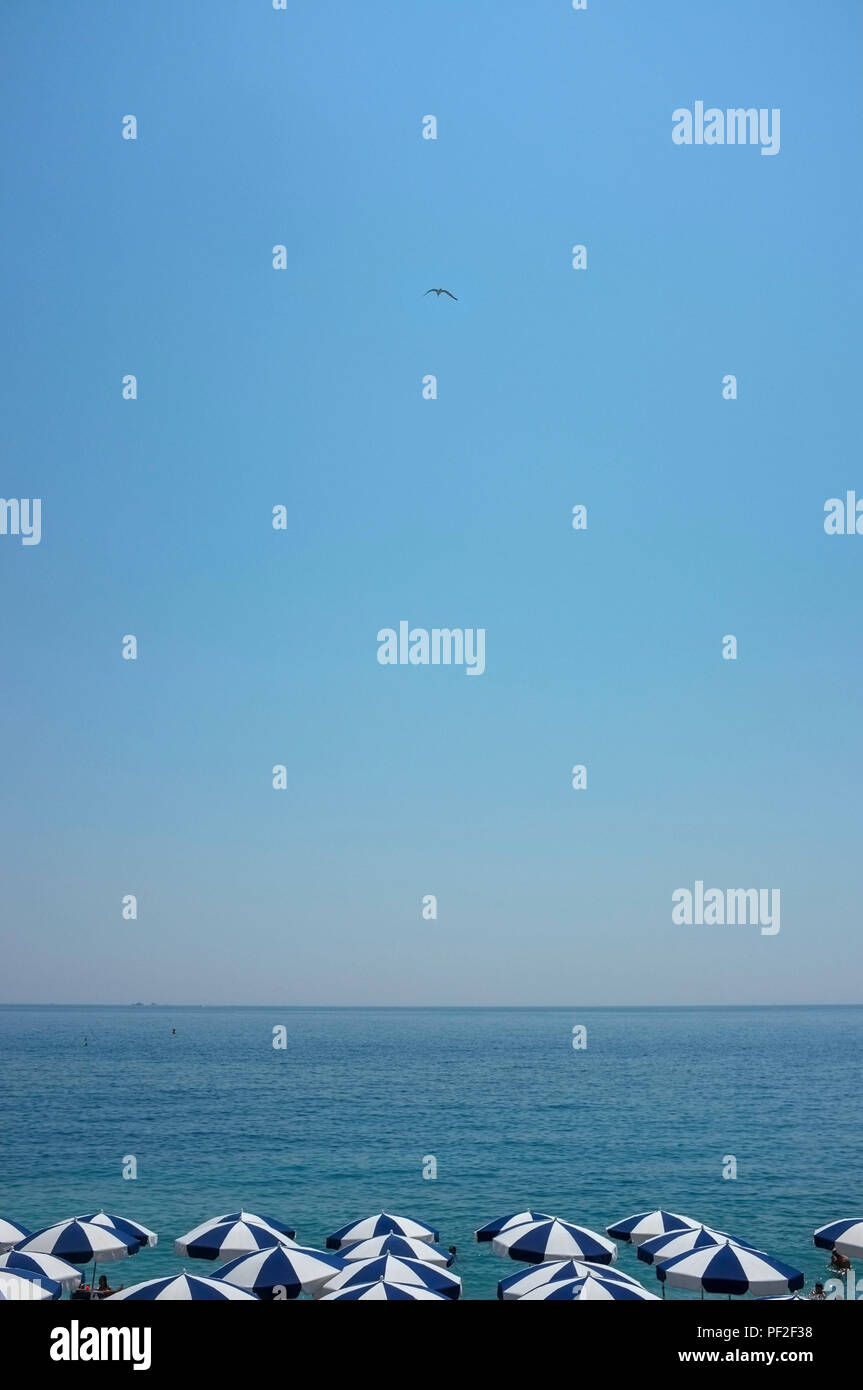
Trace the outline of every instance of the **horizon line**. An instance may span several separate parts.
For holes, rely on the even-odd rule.
[[[863,1000],[830,1002],[821,1001],[789,1002],[733,1002],[685,1003],[680,1002],[591,1004],[581,1003],[524,1004],[428,1003],[389,1004],[381,1003],[350,1004],[346,1003],[245,1003],[183,1002],[167,1003],[135,1001],[90,1002],[76,1001],[0,1001],[0,1008],[128,1008],[190,1009],[207,1008],[258,1009],[403,1010],[533,1010],[596,1009],[609,1010],[632,1009],[697,1009],[848,1008],[863,1007]]]

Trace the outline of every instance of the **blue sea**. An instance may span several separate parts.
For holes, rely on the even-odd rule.
[[[808,1285],[827,1276],[826,1257],[811,1244],[814,1227],[863,1210],[860,1108],[863,1008],[394,1009],[0,1006],[0,1213],[34,1228],[97,1208],[136,1219],[159,1231],[159,1246],[108,1268],[112,1281],[130,1283],[183,1268],[172,1240],[208,1217],[243,1208],[290,1221],[305,1245],[323,1246],[330,1230],[383,1208],[436,1226],[444,1246],[455,1245],[466,1299],[494,1299],[498,1279],[519,1267],[472,1241],[475,1228],[500,1214],[530,1206],[599,1230],[627,1215],[659,1206],[710,1223],[805,1270]],[[618,1265],[659,1289],[653,1270],[622,1245]],[[578,1023],[587,1027],[587,1047],[575,1051],[571,1032]],[[273,1029],[286,1028],[287,1047],[273,1049]],[[727,1155],[736,1158],[737,1178],[722,1178]],[[132,1155],[138,1178],[123,1179],[123,1164]],[[215,1266],[190,1260],[187,1267],[211,1275]]]

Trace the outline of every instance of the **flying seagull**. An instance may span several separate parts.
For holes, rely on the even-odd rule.
[[[426,291],[425,294],[434,292],[438,297],[443,293],[447,294],[451,298],[457,301],[457,297],[452,294],[447,289],[439,288],[433,288]]]

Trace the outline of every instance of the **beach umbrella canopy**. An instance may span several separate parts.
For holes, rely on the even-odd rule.
[[[249,1300],[258,1301],[255,1294],[232,1285],[219,1279],[189,1275],[184,1272],[180,1275],[148,1280],[118,1291],[110,1296],[106,1301],[119,1300],[148,1301],[234,1301]]]
[[[519,1270],[498,1282],[498,1298],[505,1300],[519,1299],[525,1294],[552,1282],[581,1279],[599,1273],[597,1267],[577,1260],[550,1261],[525,1270]],[[606,1266],[601,1269],[602,1277],[640,1288],[644,1287],[635,1279],[622,1271]]]
[[[132,1238],[138,1242],[140,1246],[156,1247],[158,1240],[157,1234],[148,1228],[127,1218],[109,1214],[101,1211],[76,1218],[80,1222],[95,1224],[111,1231],[121,1239],[131,1231]]]
[[[638,1259],[648,1263],[657,1263],[697,1249],[714,1247],[730,1239],[728,1235],[705,1226],[698,1226],[656,1237],[641,1243],[637,1251]],[[740,1245],[744,1242],[734,1242]]]
[[[0,1218],[0,1252],[8,1251],[31,1234],[28,1228],[8,1219]]]
[[[538,1287],[523,1295],[519,1301],[660,1301],[657,1296],[637,1284],[606,1277],[596,1272],[584,1278],[554,1281]]]
[[[384,1280],[378,1280],[372,1283],[348,1287],[337,1291],[326,1293],[322,1296],[321,1301],[429,1301],[448,1301],[443,1294],[418,1284],[401,1284],[388,1282]]]
[[[419,1260],[401,1258],[391,1255],[384,1255],[377,1258],[346,1263],[341,1272],[334,1275],[320,1292],[320,1296],[344,1289],[382,1281],[396,1285],[423,1286],[454,1300],[461,1296],[461,1279],[444,1269]]]
[[[816,1230],[814,1234],[814,1244],[818,1247],[837,1251],[849,1258],[863,1258],[863,1218],[858,1217],[834,1221]]]
[[[26,1271],[4,1268],[0,1270],[0,1298],[6,1301],[53,1301],[60,1298],[62,1291],[60,1284],[37,1274],[31,1274]]]
[[[544,1220],[510,1228],[492,1240],[495,1253],[530,1263],[541,1263],[551,1260],[577,1259],[600,1264],[610,1264],[616,1259],[617,1249],[614,1243],[595,1232],[555,1218],[548,1218]]]
[[[497,1236],[514,1226],[524,1225],[537,1222],[554,1220],[548,1214],[529,1210],[500,1217],[479,1228],[475,1233],[476,1242],[490,1242]]]
[[[351,1262],[377,1258],[384,1255],[393,1255],[401,1258],[412,1259],[438,1266],[449,1266],[452,1262],[453,1256],[435,1245],[422,1240],[394,1235],[376,1237],[342,1249],[342,1256],[346,1261]]]
[[[294,1246],[293,1240],[249,1213],[242,1212],[214,1218],[195,1228],[173,1242],[177,1255],[226,1262],[257,1250],[270,1248],[275,1245]]]
[[[640,1245],[645,1241],[684,1229],[697,1229],[701,1224],[689,1218],[659,1209],[654,1211],[634,1215],[606,1228],[607,1235],[625,1242]]]
[[[376,1215],[361,1219],[344,1226],[327,1237],[326,1243],[327,1249],[338,1249],[378,1237],[396,1235],[427,1242],[435,1242],[440,1238],[437,1231],[411,1218],[396,1216],[382,1212]]]
[[[217,1270],[214,1277],[237,1287],[253,1291],[260,1298],[268,1300],[295,1299],[302,1293],[313,1293],[320,1289],[345,1266],[342,1257],[308,1248],[275,1245],[240,1256]]]
[[[722,1294],[743,1294],[766,1295],[794,1292],[804,1285],[803,1273],[763,1253],[727,1240],[717,1246],[694,1250],[657,1264],[657,1277],[671,1287]]]
[[[67,1261],[51,1255],[34,1253],[28,1254],[18,1250],[13,1250],[0,1256],[0,1270],[9,1269],[18,1274],[42,1277],[56,1283],[66,1290],[77,1288],[81,1281],[81,1272]]]
[[[296,1229],[292,1226],[284,1223],[280,1220],[265,1214],[242,1211],[221,1216],[215,1219],[222,1222],[252,1221],[258,1224],[271,1227],[280,1234],[280,1238],[285,1244],[285,1237],[289,1241],[294,1241],[296,1237]]]
[[[70,1219],[42,1229],[34,1233],[15,1247],[16,1251],[25,1254],[50,1254],[74,1264],[102,1263],[119,1259],[137,1253],[141,1243],[130,1234],[118,1235],[102,1226],[74,1219]]]
[[[764,1296],[755,1301],[809,1301],[806,1296],[799,1293],[785,1293],[787,1294]]]

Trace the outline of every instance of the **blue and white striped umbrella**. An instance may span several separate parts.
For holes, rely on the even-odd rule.
[[[660,1301],[656,1296],[635,1283],[626,1283],[619,1280],[606,1278],[596,1272],[586,1278],[555,1281],[539,1287],[523,1295],[520,1301]]]
[[[384,1255],[378,1258],[346,1263],[344,1269],[333,1277],[320,1292],[320,1296],[344,1289],[382,1281],[392,1284],[425,1287],[454,1300],[460,1296],[462,1284],[460,1278],[439,1267],[414,1259],[404,1259],[391,1255]]]
[[[60,1284],[35,1274],[29,1274],[25,1271],[2,1268],[0,1272],[0,1299],[7,1301],[53,1301],[60,1298],[62,1291]]]
[[[418,1284],[404,1285],[379,1280],[368,1284],[353,1286],[323,1295],[321,1301],[449,1301],[444,1295]]]
[[[19,1250],[13,1250],[0,1256],[0,1270],[7,1269],[26,1276],[43,1277],[58,1284],[65,1290],[77,1288],[81,1280],[81,1272],[67,1261],[52,1255],[34,1253],[27,1254]]]
[[[694,1250],[658,1264],[656,1276],[670,1287],[729,1295],[751,1293],[757,1296],[794,1292],[804,1285],[803,1273],[765,1254],[727,1240],[718,1246]]]
[[[475,1233],[475,1238],[478,1243],[490,1242],[496,1237],[512,1227],[543,1221],[549,1221],[555,1219],[544,1213],[527,1210],[521,1212],[500,1217],[479,1228]]]
[[[634,1215],[606,1228],[607,1236],[638,1245],[648,1240],[684,1229],[697,1229],[701,1224],[689,1218],[659,1209],[654,1211]]]
[[[214,1218],[188,1232],[174,1242],[174,1249],[177,1255],[226,1262],[257,1250],[270,1248],[275,1245],[294,1246],[293,1240],[250,1213],[240,1212],[235,1214]]]
[[[493,1239],[494,1253],[531,1263],[541,1263],[550,1260],[576,1259],[601,1264],[610,1264],[617,1258],[617,1247],[613,1242],[595,1232],[554,1218],[510,1228]]]
[[[21,1253],[52,1254],[73,1264],[102,1263],[119,1259],[137,1253],[141,1243],[129,1235],[119,1236],[102,1226],[72,1219],[38,1230],[14,1248]]]
[[[376,1237],[343,1248],[341,1254],[346,1261],[353,1262],[377,1258],[384,1255],[393,1255],[400,1258],[412,1259],[438,1266],[447,1266],[452,1263],[453,1257],[436,1245],[423,1240],[394,1235]]]
[[[637,1251],[638,1259],[651,1264],[660,1262],[694,1250],[716,1246],[732,1238],[726,1234],[705,1226],[697,1226],[658,1237],[642,1242]],[[735,1244],[745,1244],[736,1240]]]
[[[0,1253],[8,1251],[31,1234],[28,1228],[8,1219],[0,1218]]]
[[[188,1275],[184,1272],[180,1275],[153,1279],[134,1285],[110,1295],[106,1301],[120,1300],[145,1301],[237,1301],[247,1300],[258,1301],[256,1295],[215,1278]]]
[[[806,1296],[799,1293],[788,1293],[787,1294],[764,1296],[755,1301],[809,1301]]]
[[[499,1281],[497,1298],[505,1300],[520,1299],[523,1295],[547,1284],[564,1280],[578,1280],[601,1272],[602,1277],[641,1288],[643,1287],[636,1279],[620,1270],[604,1265],[600,1271],[597,1266],[575,1260],[549,1262],[534,1266],[527,1270],[519,1270]]]
[[[315,1293],[344,1268],[344,1260],[339,1256],[307,1248],[276,1245],[240,1256],[216,1271],[215,1277],[240,1288],[252,1291],[264,1300],[296,1299],[302,1293]]]
[[[863,1258],[863,1218],[849,1218],[829,1223],[814,1232],[814,1244],[820,1248],[835,1250],[849,1258]]]
[[[376,1215],[361,1219],[344,1226],[327,1237],[326,1243],[327,1249],[339,1249],[378,1237],[392,1235],[398,1235],[422,1241],[435,1242],[440,1238],[437,1231],[411,1218],[395,1216],[382,1212]]]
[[[122,1239],[130,1231],[132,1236],[142,1246],[155,1247],[158,1242],[158,1235],[148,1228],[127,1218],[107,1214],[102,1211],[75,1218],[80,1222],[93,1224],[104,1227]]]
[[[294,1241],[297,1233],[294,1227],[266,1214],[241,1211],[220,1216],[216,1220],[223,1222],[251,1221],[264,1226],[268,1226],[278,1232],[282,1243]]]

